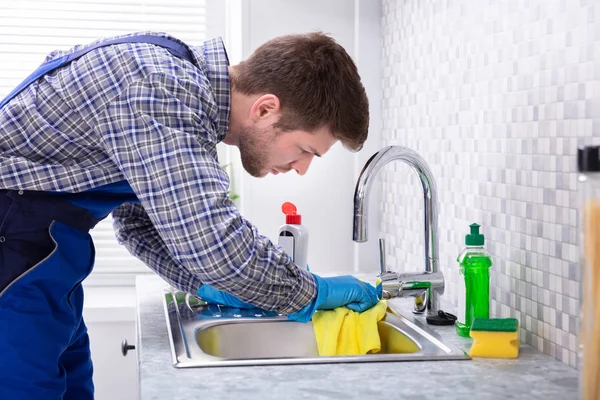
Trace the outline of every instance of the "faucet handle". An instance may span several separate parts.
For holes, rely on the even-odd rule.
[[[399,275],[396,272],[388,271],[386,264],[385,255],[385,239],[381,238],[379,240],[379,254],[380,268],[379,283],[382,288],[382,299],[389,299],[400,296],[402,292],[402,282]]]
[[[381,238],[379,240],[379,252],[380,270],[380,274],[384,274],[387,270],[385,256],[385,239]]]
[[[396,297],[400,297],[403,293],[403,283],[401,279],[399,274],[394,272],[388,271],[381,274],[378,279],[378,284],[381,285],[381,299],[391,299]]]

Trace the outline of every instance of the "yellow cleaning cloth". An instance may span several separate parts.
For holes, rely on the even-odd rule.
[[[319,310],[313,316],[312,321],[320,356],[351,355],[363,355],[369,352],[374,353],[380,352],[381,344],[377,324],[384,316],[387,308],[386,300],[381,300],[378,304],[366,311],[361,313],[353,311],[345,307],[341,307],[331,310]]]

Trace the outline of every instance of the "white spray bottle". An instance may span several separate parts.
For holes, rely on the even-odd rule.
[[[285,202],[282,206],[282,210],[286,217],[286,223],[279,228],[278,233],[278,245],[282,247],[291,258],[293,262],[301,268],[306,269],[307,267],[307,262],[308,242],[309,236],[307,228],[301,224],[301,215],[297,214],[297,210],[295,205],[289,202]]]

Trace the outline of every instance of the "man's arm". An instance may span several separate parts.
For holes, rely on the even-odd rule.
[[[212,95],[193,82],[163,74],[153,73],[123,90],[98,117],[94,125],[104,147],[133,189],[167,250],[174,260],[202,282],[221,290],[225,290],[245,301],[261,308],[288,314],[300,310],[316,297],[316,284],[312,274],[294,265],[286,254],[257,232],[256,228],[242,217],[227,195],[228,177],[211,154],[214,149],[214,125],[203,111],[206,103],[215,107]],[[141,246],[136,251],[144,251]]]
[[[138,258],[177,289],[193,294],[201,284],[200,279],[185,268],[172,257],[160,236],[154,227],[146,212],[140,204],[130,203],[125,203],[112,212],[113,224],[118,242],[126,247],[129,252]]]

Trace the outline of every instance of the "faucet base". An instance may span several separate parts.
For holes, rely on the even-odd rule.
[[[425,313],[429,308],[430,304],[429,287],[419,294],[415,296],[414,306],[413,311],[412,309],[413,314],[417,314],[419,315]]]

